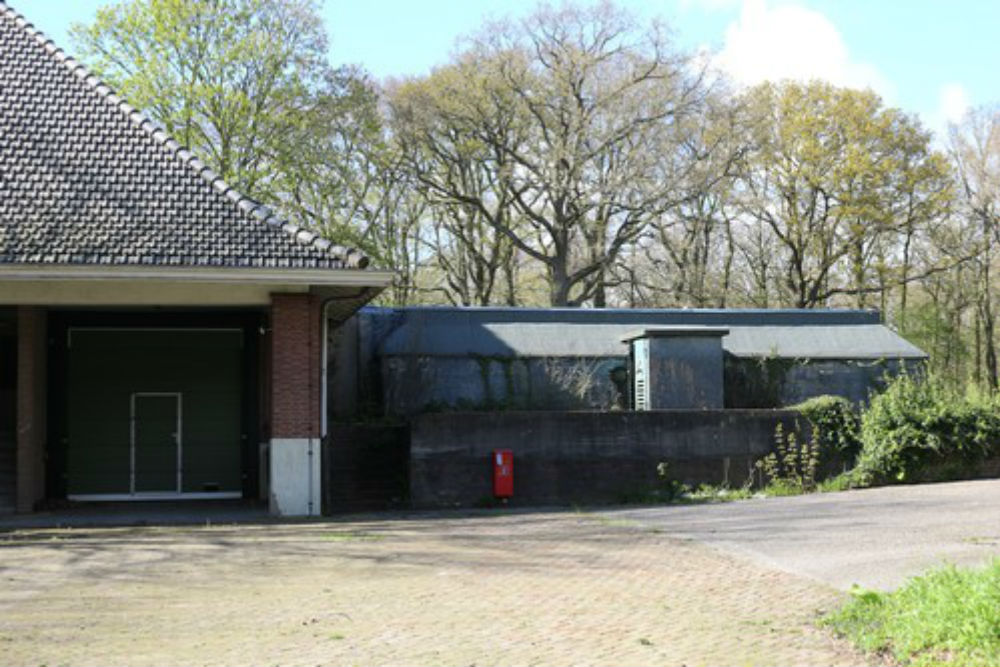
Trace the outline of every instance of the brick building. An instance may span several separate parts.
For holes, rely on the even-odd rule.
[[[234,189],[30,25],[23,17],[0,1],[0,417],[0,510],[29,511],[46,499],[268,498],[273,512],[285,515],[319,514],[319,442],[326,428],[324,370],[326,329],[343,321],[390,282],[390,273],[367,269],[368,259],[355,250],[337,246],[283,219]]]

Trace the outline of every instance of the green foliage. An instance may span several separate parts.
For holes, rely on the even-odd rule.
[[[819,446],[815,439],[800,443],[799,437],[794,430],[786,433],[783,425],[779,423],[775,431],[775,450],[756,463],[756,467],[762,472],[767,480],[765,491],[768,495],[795,495],[816,490],[816,475],[819,462]]]
[[[685,494],[685,499],[691,503],[705,502],[709,503],[714,502],[724,502],[749,499],[756,495],[749,484],[736,488],[731,488],[725,485],[700,484],[696,489],[692,490]]]
[[[865,651],[891,654],[897,661],[905,665],[946,665],[963,666],[1000,664],[1000,558],[982,570],[963,570],[949,566],[912,579],[895,592],[883,593],[856,588],[852,591],[853,601],[824,619],[823,623],[849,638]]]
[[[747,187],[743,213],[773,232],[774,244],[768,250],[785,269],[775,281],[782,290],[781,301],[799,307],[817,307],[837,294],[851,294],[863,308],[868,290],[898,281],[909,267],[897,267],[893,254],[879,248],[884,239],[894,236],[905,243],[915,230],[940,220],[953,195],[946,157],[932,148],[930,134],[913,119],[897,109],[887,108],[875,93],[837,87],[821,81],[804,83],[788,82],[761,84],[746,93],[746,102],[762,120],[751,129],[755,149],[741,178]]]
[[[816,491],[821,493],[836,492],[848,490],[854,486],[853,481],[853,476],[849,473],[843,473],[824,480],[818,483]]]
[[[818,448],[821,464],[836,454],[843,458],[845,462],[852,463],[860,450],[860,419],[855,406],[848,400],[839,396],[825,395],[815,397],[790,408],[799,412],[808,420],[812,429],[812,436]]]
[[[327,76],[325,31],[313,0],[130,0],[99,9],[95,22],[91,26],[74,25],[72,35],[85,60],[135,106],[141,108],[231,184],[251,192],[263,189],[273,166],[264,156],[274,156],[296,131],[302,118],[298,111],[309,105],[310,97]]]
[[[657,466],[658,483],[655,487],[621,493],[617,501],[623,504],[700,504],[726,502],[748,499],[762,494],[752,490],[750,479],[743,487],[733,488],[725,484],[721,485],[703,483],[694,488],[671,477],[668,463],[660,462]]]
[[[908,373],[903,373],[892,380],[884,392],[873,397],[861,420],[861,436],[862,448],[853,475],[857,485],[956,478],[997,450],[1000,443],[1000,404],[997,399],[975,393],[960,393],[935,376],[921,378]]]
[[[400,180],[384,174],[387,159],[375,88],[364,73],[352,67],[331,68],[327,62],[327,40],[317,0],[125,0],[100,9],[92,25],[74,25],[70,33],[83,60],[133,105],[142,110],[230,185],[342,243],[361,247],[370,255],[402,269],[404,261],[389,251],[412,240],[403,225],[407,215],[397,208],[392,210],[393,223],[374,229],[369,218],[389,207],[375,181]]]
[[[928,353],[928,367],[932,374],[953,387],[962,387],[972,374],[976,343],[974,327],[967,327],[955,313],[962,309],[953,301],[965,299],[957,286],[946,285],[955,289],[953,293],[940,287],[936,296],[923,302],[908,306],[906,310],[897,313],[895,325],[901,336]],[[963,280],[970,281],[971,277]]]
[[[692,135],[706,111],[709,89],[697,59],[677,51],[657,26],[649,26],[612,4],[567,5],[541,5],[523,20],[492,22],[465,41],[466,48],[425,78],[410,80],[390,91],[391,120],[412,176],[426,189],[439,211],[459,213],[461,225],[448,224],[449,236],[465,231],[464,250],[476,250],[483,278],[492,283],[498,262],[519,255],[530,258],[546,281],[551,306],[577,306],[591,300],[603,306],[606,273],[625,250],[636,244],[650,225],[687,196],[681,190],[712,149],[691,150]],[[708,180],[723,177],[721,169]]]

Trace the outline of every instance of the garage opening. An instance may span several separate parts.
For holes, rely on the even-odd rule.
[[[244,404],[244,328],[220,329],[68,327],[66,351],[66,384],[65,477],[67,498],[74,500],[145,500],[183,498],[238,498],[243,496]]]

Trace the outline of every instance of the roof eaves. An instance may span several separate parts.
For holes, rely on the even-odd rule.
[[[151,136],[153,140],[162,146],[206,181],[219,195],[227,198],[245,215],[283,231],[295,242],[314,249],[340,262],[345,269],[365,269],[371,260],[357,249],[338,245],[315,233],[278,216],[270,209],[232,187],[182,145],[139,110],[129,104],[114,92],[113,88],[104,82],[84,65],[68,54],[40,31],[21,14],[8,5],[4,0],[0,0],[0,15],[6,15],[20,29],[33,38],[53,57],[125,115],[133,124]]]

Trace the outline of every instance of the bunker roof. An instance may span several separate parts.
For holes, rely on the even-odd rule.
[[[580,357],[624,356],[628,350],[621,340],[641,328],[676,327],[725,327],[730,331],[722,337],[723,350],[738,357],[822,359],[922,359],[927,354],[881,323],[877,311],[853,310],[665,309],[661,310],[595,309],[542,309],[418,307],[397,309],[363,308],[362,315],[371,327],[384,328],[380,353],[387,356]]]

